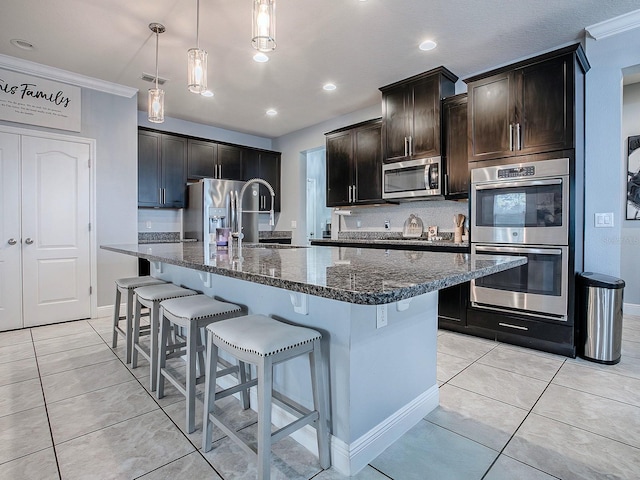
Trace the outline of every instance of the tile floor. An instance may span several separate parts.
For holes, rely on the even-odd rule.
[[[640,317],[625,316],[622,361],[616,366],[604,366],[443,331],[438,336],[438,379],[440,386],[440,406],[380,455],[355,477],[359,479],[489,479],[640,479]],[[200,449],[201,419],[195,434],[184,434],[184,400],[170,385],[166,397],[159,401],[148,393],[148,368],[143,360],[140,367],[131,371],[121,360],[124,348],[110,349],[110,318],[99,319],[0,333],[0,479],[148,479],[255,479],[255,465],[227,438],[217,435],[214,451],[203,454]],[[288,438],[273,446],[272,478],[330,480],[344,478],[332,470],[321,472],[315,457]],[[248,424],[246,435],[255,434],[254,412],[240,412],[234,399],[227,399],[226,411]],[[197,419],[203,414],[200,403]]]

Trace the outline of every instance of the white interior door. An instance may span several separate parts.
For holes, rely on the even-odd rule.
[[[22,282],[21,259],[20,202],[20,135],[0,133],[0,331],[13,329],[22,328]]]
[[[90,149],[89,144],[35,137],[22,136],[22,231],[23,297],[24,327],[90,317],[90,171],[89,167]]]

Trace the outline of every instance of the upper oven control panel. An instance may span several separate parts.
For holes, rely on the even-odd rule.
[[[511,178],[516,178],[534,176],[535,174],[535,166],[522,166],[516,167],[503,169],[499,169],[497,173],[498,179]]]

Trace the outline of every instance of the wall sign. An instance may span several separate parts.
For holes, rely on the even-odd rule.
[[[0,119],[13,122],[79,132],[81,131],[81,88],[28,75],[0,69]]]

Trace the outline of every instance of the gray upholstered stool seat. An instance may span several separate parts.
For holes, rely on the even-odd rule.
[[[138,352],[150,362],[150,390],[155,392],[157,379],[158,342],[159,320],[159,306],[162,301],[174,298],[183,297],[197,294],[197,292],[192,290],[175,285],[171,283],[163,283],[165,284],[140,287],[135,289],[136,308],[133,323],[131,368],[137,368]],[[148,352],[140,342],[140,314],[142,305],[150,309],[150,346]]]
[[[159,359],[157,389],[156,393],[158,400],[164,396],[164,381],[166,377],[186,398],[186,428],[188,434],[195,430],[195,414],[196,384],[204,380],[204,360],[203,356],[204,346],[201,340],[202,329],[211,323],[247,314],[242,307],[234,304],[214,299],[203,294],[167,300],[160,303],[160,336]],[[182,355],[186,352],[186,380],[184,384],[179,380],[177,375],[167,368],[166,361],[169,356]],[[171,344],[169,334],[171,326],[182,328],[187,342]],[[226,363],[226,370],[218,375],[240,372],[241,381],[245,381],[245,371],[244,364],[239,368]],[[196,357],[199,363],[200,378],[197,377],[196,366]],[[248,395],[244,395],[246,404],[245,408],[249,408]]]
[[[114,306],[112,347],[116,349],[117,345],[118,335],[123,336],[125,341],[126,357],[126,363],[131,363],[132,339],[133,298],[134,294],[134,289],[140,287],[165,283],[164,281],[148,276],[120,278],[115,281],[116,291]],[[121,302],[123,293],[126,293],[126,314],[123,316],[120,315]],[[125,328],[120,327],[119,322],[125,319]]]
[[[316,427],[320,465],[324,470],[330,466],[329,439],[326,398],[322,369],[322,356],[320,348],[321,334],[313,329],[285,323],[263,315],[251,315],[235,319],[225,320],[208,325],[204,414],[203,425],[203,451],[209,451],[212,447],[212,429],[215,424],[247,451],[257,455],[259,480],[270,479],[271,444],[276,442],[307,424]],[[258,428],[257,449],[244,438],[217,414],[215,401],[241,390],[257,384],[258,392]],[[273,366],[304,354],[309,354],[314,410],[309,410],[273,390]],[[256,365],[257,380],[249,379],[245,385],[239,385],[217,392],[215,367],[219,348],[242,361]],[[282,405],[288,411],[299,418],[295,421],[271,434],[271,412],[272,402]]]

